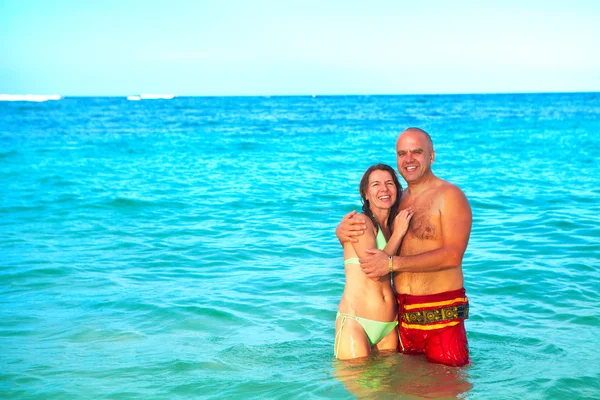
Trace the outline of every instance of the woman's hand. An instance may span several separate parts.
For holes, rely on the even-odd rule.
[[[411,208],[406,208],[408,209],[401,210],[397,215],[394,220],[393,225],[394,223],[394,228],[393,233],[399,235],[404,236],[408,229],[409,224],[414,212]]]

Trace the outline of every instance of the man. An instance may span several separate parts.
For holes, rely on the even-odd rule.
[[[472,212],[467,198],[458,187],[435,176],[431,169],[435,156],[431,139],[428,133],[418,128],[408,128],[400,134],[396,143],[397,167],[408,186],[403,192],[399,209],[413,208],[414,214],[397,256],[391,257],[379,250],[366,250],[370,255],[360,259],[361,267],[368,277],[377,278],[393,271],[393,279],[398,305],[400,343],[399,351],[405,353],[424,353],[429,361],[454,366],[462,366],[469,362],[467,342],[464,319],[468,318],[468,300],[465,294],[462,261],[469,239],[472,223]],[[363,219],[353,212],[345,215],[335,232],[340,242],[353,241],[366,229]]]

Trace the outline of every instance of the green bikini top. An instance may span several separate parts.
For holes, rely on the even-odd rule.
[[[378,229],[378,232],[376,238],[376,245],[377,249],[382,250],[384,249],[387,243],[386,239],[385,238],[381,229]],[[353,264],[360,264],[359,262],[359,258],[357,257],[353,257],[344,260],[344,265]]]

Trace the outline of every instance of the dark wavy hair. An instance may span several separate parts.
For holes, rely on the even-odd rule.
[[[366,193],[371,173],[377,170],[380,170],[389,172],[396,187],[397,191],[397,196],[395,201],[390,210],[387,222],[387,226],[392,234],[393,230],[393,221],[398,213],[402,192],[402,187],[395,171],[392,167],[386,164],[376,164],[369,167],[362,176],[359,186],[359,191],[363,204],[362,209],[363,213],[369,217],[374,222],[375,226],[379,228],[379,225],[371,211],[369,202],[366,198]]]

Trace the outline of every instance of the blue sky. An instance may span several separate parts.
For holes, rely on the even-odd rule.
[[[591,0],[545,1],[527,0],[405,1],[299,0],[295,1],[173,0],[88,0],[0,0],[0,93],[24,94],[101,95],[126,95],[144,93],[172,93],[179,95],[387,94],[600,91],[600,1]]]

